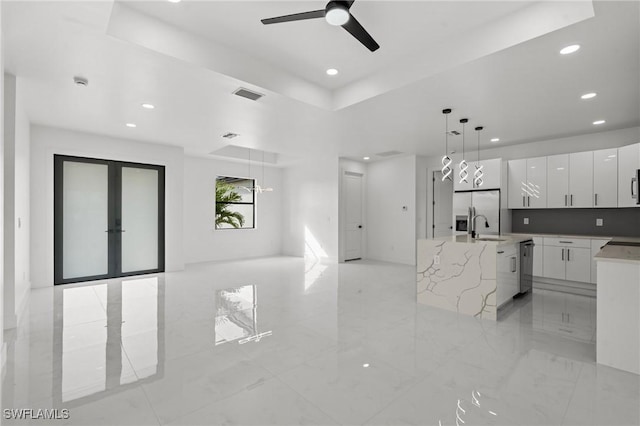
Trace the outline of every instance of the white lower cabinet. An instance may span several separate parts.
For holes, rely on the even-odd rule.
[[[561,280],[565,280],[583,282],[591,282],[591,239],[545,238],[544,237],[543,260],[543,277]]]
[[[519,293],[519,278],[518,251],[517,246],[508,246],[503,248],[499,248],[497,252],[497,277],[496,302],[498,307],[512,299],[515,295]]]
[[[533,276],[541,277],[545,275],[543,275],[543,253],[544,249],[543,242],[543,238],[539,237],[533,237],[534,247],[533,270]]]

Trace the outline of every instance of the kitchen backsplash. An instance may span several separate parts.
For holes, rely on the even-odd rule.
[[[512,233],[545,233],[575,235],[615,236],[640,237],[640,208],[583,209],[539,209],[511,210],[512,218]],[[596,226],[596,219],[603,219],[603,226]],[[523,223],[528,217],[528,224]]]

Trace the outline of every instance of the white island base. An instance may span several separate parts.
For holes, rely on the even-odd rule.
[[[597,363],[606,365],[633,373],[640,374],[640,262],[617,261],[613,259],[605,259],[596,257],[597,265]]]

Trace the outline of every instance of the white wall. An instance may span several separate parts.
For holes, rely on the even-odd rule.
[[[181,270],[184,266],[183,253],[183,176],[184,156],[183,149],[177,147],[146,143],[42,126],[32,126],[31,131],[31,275],[32,287],[45,287],[53,285],[53,155],[59,154],[163,165],[165,166],[165,224],[165,267],[167,271]]]
[[[282,251],[282,172],[279,168],[264,167],[264,184],[262,181],[262,169],[260,164],[251,164],[251,177],[257,179],[257,185],[272,187],[275,191],[256,194],[256,229],[215,230],[215,181],[217,176],[248,177],[248,167],[247,163],[233,162],[186,156],[185,160],[184,179],[184,233],[185,263],[190,263],[253,257],[279,255]]]
[[[317,256],[332,262],[337,262],[339,249],[338,220],[339,167],[337,158],[316,158],[308,160],[301,161],[285,169],[282,176],[283,184],[283,253],[287,255],[302,257],[310,250]]]
[[[339,161],[339,246],[339,262],[344,262],[346,255],[345,251],[346,243],[346,210],[344,180],[344,172],[352,172],[362,174],[362,212],[363,214],[362,223],[364,231],[362,234],[362,250],[361,254],[363,259],[367,257],[367,231],[368,227],[366,221],[366,205],[367,171],[367,164],[351,160],[341,158]]]
[[[4,303],[5,327],[10,328],[15,327],[17,320],[25,305],[30,287],[30,227],[29,223],[30,215],[29,183],[30,139],[30,125],[25,111],[24,98],[21,91],[22,79],[9,74],[4,74],[5,92],[4,103],[5,121],[4,144],[5,148],[4,165],[4,183],[5,187],[4,224],[5,231],[4,246],[5,263],[4,278]]]
[[[416,256],[416,156],[406,156],[370,163],[367,169],[368,178],[367,189],[367,258],[411,265],[415,265]],[[406,211],[402,210],[405,205]]]

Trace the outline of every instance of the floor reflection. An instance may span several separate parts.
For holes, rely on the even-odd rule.
[[[240,344],[244,344],[250,342],[259,342],[263,337],[267,337],[271,335],[272,331],[258,332],[257,309],[257,289],[255,285],[244,286],[217,291],[216,298],[215,333],[215,346],[236,341]]]

